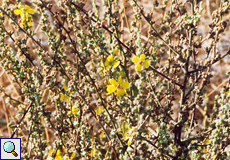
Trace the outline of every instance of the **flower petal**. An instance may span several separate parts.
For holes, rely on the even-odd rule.
[[[102,114],[100,113],[103,112],[103,107],[100,107],[95,111],[97,115],[98,115]]]
[[[113,53],[114,55],[118,55],[119,51],[119,49],[115,49],[117,50],[113,49]]]
[[[106,135],[102,132],[99,136],[100,138],[104,138],[105,136]]]
[[[137,63],[141,60],[136,56],[135,55],[132,59],[133,64],[134,63]]]
[[[72,114],[76,114],[74,115],[78,114],[78,112],[80,109],[75,106],[73,106],[72,109]]]
[[[109,65],[109,62],[106,60],[104,64],[105,66],[105,67]]]
[[[75,155],[75,152],[73,152],[70,158],[71,160],[74,159]]]
[[[26,5],[25,7],[25,11],[30,14],[34,14],[35,12],[35,10],[30,8],[30,7]]]
[[[150,64],[149,60],[147,60],[149,59],[145,60],[143,65],[145,68],[149,68]]]
[[[129,138],[128,145],[129,147],[131,145],[133,137],[131,138]]]
[[[128,141],[128,146],[132,145],[131,144],[131,140]]]
[[[107,70],[112,67],[109,65],[107,66],[106,66],[105,70]]]
[[[112,85],[109,85],[107,88],[107,93],[108,91],[107,95],[112,93],[116,91],[116,87]]]
[[[117,86],[118,84],[115,79],[111,79],[110,82],[111,85]]]
[[[116,96],[121,96],[125,94],[125,93],[124,89],[118,89],[116,93],[118,95]]]
[[[14,14],[18,15],[21,14],[22,10],[16,9],[14,10]]]
[[[114,62],[113,68],[115,68],[119,66],[120,62],[119,60],[118,60]]]
[[[111,62],[112,62],[114,58],[113,57],[112,55],[109,55],[106,60],[106,61]]]
[[[64,94],[61,94],[60,100],[62,100],[60,101],[64,100],[65,96]]]
[[[123,82],[121,77],[119,77],[118,80],[118,84],[122,85],[122,81]]]
[[[65,91],[69,88],[65,85],[64,84],[63,88]]]
[[[101,62],[101,66],[104,70],[104,71],[110,68],[112,66],[110,66],[108,61],[105,61],[105,63]]]
[[[121,85],[124,90],[128,88],[129,87],[129,83],[125,81],[125,83],[124,81]]]
[[[51,149],[48,154],[48,155],[52,155],[52,153],[54,153],[53,149],[52,151]]]
[[[141,54],[140,59],[142,61],[146,60],[145,59],[145,55],[143,54]]]
[[[127,128],[129,131],[131,129],[128,125]]]
[[[62,158],[62,152],[59,150],[58,150],[55,157],[55,160],[61,160]]]
[[[69,101],[70,97],[69,99],[69,96],[65,95],[65,101]]]
[[[142,65],[138,64],[137,64],[135,68],[137,71],[141,71],[142,67]]]

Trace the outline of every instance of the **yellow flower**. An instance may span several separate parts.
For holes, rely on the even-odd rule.
[[[119,66],[120,62],[118,59],[116,61],[112,55],[109,55],[106,60],[104,64],[102,61],[101,66],[103,68],[104,68],[103,72],[104,72],[110,68],[112,67],[115,68]]]
[[[94,148],[91,153],[89,154],[92,158],[96,153],[96,150]]]
[[[209,144],[210,143],[208,138],[207,138],[204,143],[205,144]]]
[[[21,17],[25,16],[27,14],[34,14],[35,12],[35,10],[30,8],[30,7],[26,5],[24,8],[22,5],[19,5],[19,9],[15,9],[14,12],[16,15],[19,15],[19,13]]]
[[[139,59],[137,56],[135,56],[133,57],[132,62],[137,63],[137,66],[136,64],[135,68],[137,71],[141,71],[143,67],[148,68],[149,68],[150,63],[148,59],[146,61],[145,59],[145,55],[143,54],[142,53]]]
[[[61,94],[60,100],[64,101],[62,100],[67,101],[69,101],[70,98],[68,98],[70,97],[64,94]],[[62,87],[64,88],[63,89],[66,91],[68,88],[66,85]],[[71,94],[71,93],[70,92],[70,94]]]
[[[0,13],[0,16],[4,16]],[[1,8],[0,8],[1,9]],[[0,10],[1,11],[1,10]]]
[[[55,159],[53,160],[63,160],[63,158],[62,158],[65,154],[65,148],[66,147],[62,146],[62,149],[58,149],[54,158]],[[56,151],[50,150],[49,153],[48,159],[46,160],[50,160],[53,159],[52,157],[54,156],[55,152]],[[75,155],[75,153],[73,152],[70,157],[70,159],[70,160],[74,159]],[[64,159],[69,159],[68,157]]]
[[[99,108],[95,110],[97,111],[95,111],[97,115],[99,115],[104,111],[103,107],[99,107]]]
[[[59,150],[58,149],[54,158],[56,160],[62,160],[62,155],[63,151]],[[49,155],[50,155],[48,159],[52,159],[52,157],[55,153],[55,151],[51,150],[50,152],[49,150]]]
[[[72,109],[72,114],[77,115],[78,115],[78,113],[80,109],[78,108],[76,107],[78,106],[73,106]]]
[[[135,127],[132,127],[131,130],[129,126],[128,129],[128,130],[125,134],[124,139],[125,141],[128,140],[128,146],[130,146],[132,142],[132,140],[136,133],[135,131]]]
[[[75,155],[75,153],[73,152],[70,158],[71,160],[74,159]]]
[[[109,92],[106,94],[110,94],[116,91],[116,95],[119,96],[123,96],[125,94],[127,96],[128,96],[127,92],[125,90],[129,87],[129,83],[125,81],[126,82],[123,82],[121,77],[119,77],[117,82],[115,79],[111,79],[110,82],[111,86],[110,84],[107,88],[107,92]]]
[[[100,138],[104,138],[105,136],[106,135],[102,132],[99,136]]]
[[[205,145],[207,145],[210,143],[208,137],[204,142]],[[205,152],[209,151],[207,150],[207,146],[204,148],[204,152]]]
[[[19,5],[19,9],[15,9],[14,12],[14,14],[22,16],[21,17],[20,23],[22,27],[24,27],[29,26],[27,27],[32,28],[32,24],[31,19],[32,21],[32,16],[28,14],[34,14],[35,12],[35,10],[30,8],[30,7],[26,5],[24,8],[22,5]]]
[[[64,100],[65,101],[69,101],[69,96],[62,94],[61,95],[60,99],[63,101]]]

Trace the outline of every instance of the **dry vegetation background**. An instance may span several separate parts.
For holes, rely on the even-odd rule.
[[[0,89],[5,92],[3,97],[3,91],[0,95],[0,136],[6,138],[11,137],[13,131],[8,126],[16,125],[21,118],[22,114],[18,114],[18,109],[9,105],[7,97],[11,97],[16,100],[23,101],[22,97],[20,95],[20,86],[13,83],[10,74],[9,76],[1,66],[0,69]],[[206,87],[204,91],[207,97],[202,105],[198,107],[196,115],[197,120],[202,127],[203,121],[204,106],[207,105],[208,110],[211,110],[214,102],[214,97],[228,82],[228,77],[226,74],[230,69],[230,56],[226,56],[226,57],[217,63],[211,68],[211,72],[215,75],[211,80],[211,83]],[[212,13],[218,8],[220,4],[220,0],[203,0],[203,10],[201,13],[201,19],[198,25],[197,32],[203,39],[208,35],[209,30],[209,25],[212,21]],[[134,12],[129,1],[125,2],[124,0],[118,0],[117,9],[119,8],[122,17],[121,26],[120,26],[123,33],[121,40],[122,42],[126,42],[130,40],[130,36],[131,22],[134,18],[133,16]],[[152,20],[156,22],[154,25],[157,30],[160,25],[160,21],[164,15],[163,11],[158,8],[154,8],[155,0],[138,0],[138,4],[144,7],[144,12],[147,13],[153,10],[153,16]],[[224,17],[227,23],[227,27],[224,33],[221,33],[219,42],[217,45],[217,49],[222,55],[229,49],[230,45],[230,14]],[[148,34],[149,26],[143,18],[141,23],[141,36],[142,42],[146,42],[148,39]],[[36,34],[35,38],[38,38],[42,40],[42,44],[46,47],[47,40],[45,35],[40,29],[40,25],[35,23],[34,27],[33,30],[35,30]],[[103,5],[103,0],[96,0],[96,3],[99,8],[100,19],[102,18],[106,8]],[[55,141],[52,130],[46,128],[46,137],[48,141]],[[84,9],[88,11],[92,10],[94,12],[92,1],[87,0],[83,2],[85,3]],[[206,56],[204,50],[200,50],[199,55],[197,60],[200,61],[206,58]],[[53,11],[59,11],[59,8],[55,5],[60,2],[58,0],[48,1],[53,4]],[[27,0],[22,0],[23,4],[35,9],[31,1]],[[176,111],[172,117],[175,118],[177,117],[178,104],[175,103],[172,109]],[[159,56],[159,61],[162,66],[167,62],[165,58]],[[9,3],[9,8],[15,8],[16,1],[11,0]],[[35,22],[40,18],[39,13],[35,13],[33,16]],[[210,41],[206,41],[202,45],[202,49],[210,45]],[[52,111],[54,110],[52,105],[47,105],[45,109]],[[36,54],[33,54],[35,65],[36,63]],[[158,0],[160,7],[164,1]],[[190,10],[190,5],[186,6],[187,10]],[[184,0],[178,0],[178,3],[182,3]],[[11,41],[8,41],[9,45],[13,45]],[[21,125],[22,128],[26,129],[26,126]],[[13,30],[12,26],[6,26]],[[152,130],[156,129],[153,124]],[[31,42],[27,43],[33,47]],[[27,137],[26,133],[21,132]],[[166,10],[169,11],[169,5]],[[46,96],[47,95],[43,95],[45,100]],[[2,2],[1,0],[0,1],[0,6]],[[132,72],[135,72],[134,68]],[[127,18],[126,21],[125,14]],[[49,19],[51,24],[51,19]],[[124,7],[126,8],[124,11]]]
[[[211,108],[213,102],[215,93],[219,93],[219,92],[224,85],[227,84],[228,77],[226,74],[230,69],[230,57],[228,56],[222,60],[214,65],[211,70],[212,70],[213,75],[217,75],[219,76],[214,76],[211,80],[210,86],[206,88],[206,92],[209,98],[209,103]],[[17,108],[10,108],[10,106],[5,103],[5,98],[1,97],[1,105],[0,109],[1,109],[0,115],[1,123],[0,134],[4,137],[11,137],[12,132],[7,126],[10,122],[14,123],[19,120],[19,117],[15,116],[17,112]],[[212,20],[212,15],[213,11],[219,7],[220,1],[218,0],[207,0],[203,2],[203,8],[201,20],[198,26],[198,34],[203,38],[207,36],[209,29],[209,25]],[[6,74],[4,70],[1,67],[1,81],[0,85],[5,90],[8,95],[10,95],[16,99],[20,96],[18,90],[20,89],[12,83],[10,76]],[[125,3],[127,19],[129,23],[128,26],[124,17],[123,19],[121,27],[123,31],[123,36],[122,41],[124,42],[130,40],[129,27],[131,22],[134,18],[132,15],[134,14],[129,2]],[[217,46],[220,53],[225,53],[230,45],[230,28],[229,24],[230,15],[224,17],[227,21],[228,25],[226,31],[220,36],[220,40]],[[153,21],[155,21],[156,27],[157,29],[160,24],[159,23],[163,16],[163,12],[159,9],[155,9],[153,13]],[[153,5],[154,1],[143,0],[137,2],[144,7],[146,13],[147,13],[154,9]],[[149,26],[143,18],[142,20],[142,32],[141,38],[143,42],[147,41],[148,37],[147,33],[149,29]],[[84,9],[88,11],[93,10],[92,1],[84,1],[85,4]],[[100,14],[102,18],[105,9],[103,6],[103,1],[96,1],[96,3],[100,8]],[[206,54],[203,54],[204,50],[200,50],[200,61],[206,58]],[[44,33],[39,31],[39,28],[33,27],[37,29],[37,33],[42,40],[43,40]],[[124,13],[124,1],[119,1],[119,5]],[[25,1],[27,0],[21,2],[27,5],[32,6],[31,1]],[[55,6],[58,2],[58,0],[56,1],[51,1],[54,5],[54,9],[59,9]],[[208,41],[203,44],[203,48],[210,45]],[[10,0],[9,4],[13,5],[15,2]],[[40,16],[38,14],[34,14],[35,18],[37,18]],[[164,1],[158,1],[160,6]],[[164,66],[164,61],[163,57],[161,61]],[[200,119],[202,122],[202,115]],[[202,111],[202,108],[199,109]]]

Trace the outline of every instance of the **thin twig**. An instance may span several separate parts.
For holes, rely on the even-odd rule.
[[[167,76],[162,73],[158,71],[154,68],[151,66],[149,66],[149,68],[158,74],[162,76],[168,80],[173,82],[171,83],[173,83],[180,87],[180,88],[184,88],[182,87],[184,86],[178,83],[174,81],[176,80],[173,80]]]
[[[187,72],[190,74],[195,72],[202,71],[211,66],[225,57],[230,54],[230,47],[229,49],[224,55],[219,58],[215,59],[213,62],[208,65],[200,67],[194,70]]]
[[[15,129],[14,130],[14,131],[11,136],[11,138],[13,138],[18,129],[18,128],[25,117],[28,112],[32,106],[32,102],[30,102],[30,103],[26,110],[23,114],[23,115],[19,121]]]

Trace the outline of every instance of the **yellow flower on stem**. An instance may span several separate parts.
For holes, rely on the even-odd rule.
[[[204,152],[208,152],[207,148],[208,144],[210,144],[208,137],[204,142],[205,146],[206,145],[204,149]]]
[[[91,153],[89,154],[92,158],[96,153],[96,150],[94,148]]]
[[[112,67],[115,68],[119,66],[120,62],[118,59],[116,61],[112,55],[109,55],[106,60],[105,63],[101,63],[101,67],[104,68],[103,72],[104,72],[110,68]]]
[[[103,132],[98,136],[101,138],[105,138],[106,137],[104,133]]]
[[[29,26],[27,27],[32,28],[32,24],[31,19],[32,21],[32,16],[28,14],[34,14],[35,12],[35,10],[26,5],[24,8],[22,5],[18,5],[20,6],[18,8],[20,9],[15,9],[14,12],[14,14],[19,15],[20,15],[21,18],[20,23],[22,27],[24,27]]]
[[[99,115],[104,111],[103,107],[99,107],[99,108],[95,110],[97,111],[95,111],[97,115]]]
[[[64,100],[65,101],[69,101],[70,98],[68,98],[70,97],[64,94],[61,94],[60,100],[63,101]],[[62,87],[64,88],[63,89],[66,91],[68,88],[66,85]],[[71,93],[70,92],[70,94],[71,94]]]
[[[51,158],[53,157],[55,158],[53,159],[55,160],[63,160],[63,156],[65,155],[65,148],[66,147],[62,146],[62,149],[58,149],[55,156],[56,157],[54,157],[55,152],[54,150],[50,150],[48,154],[49,155],[47,159],[48,160],[50,160],[54,158]],[[73,152],[70,157],[71,158],[65,157],[67,158],[64,158],[69,160],[70,158],[70,160],[74,159],[75,155],[75,153]]]
[[[78,108],[76,107],[78,106],[73,106],[72,109],[72,114],[77,115],[78,115],[80,109]]]
[[[128,130],[125,134],[124,139],[125,141],[128,140],[128,146],[130,146],[134,137],[136,133],[135,131],[135,127],[130,128],[129,126],[128,129]]]
[[[143,67],[148,68],[149,68],[150,63],[148,59],[146,61],[145,59],[145,55],[143,54],[141,54],[140,58],[136,56],[133,57],[132,62],[136,63],[137,65],[136,64],[135,68],[137,71],[141,71]]]
[[[61,98],[62,102],[64,100],[65,101],[69,101],[69,96],[65,95],[66,94],[61,94],[60,100]]]
[[[107,88],[107,93],[108,91],[107,95],[112,93],[116,91],[116,95],[119,96],[123,96],[125,94],[127,96],[128,96],[127,92],[125,90],[129,87],[129,83],[125,81],[123,82],[122,78],[120,77],[119,77],[117,82],[115,79],[111,79],[110,82],[111,86],[110,84]]]
[[[57,150],[56,154],[54,158],[54,160],[62,160],[63,151],[61,150]],[[52,159],[52,158],[55,153],[55,151],[51,150],[49,152],[50,157],[49,155],[48,159]]]
[[[29,14],[34,14],[35,12],[35,10],[30,8],[30,7],[26,5],[24,8],[22,5],[19,5],[19,9],[15,9],[14,12],[17,16],[18,15],[20,14],[21,18],[22,17]]]

